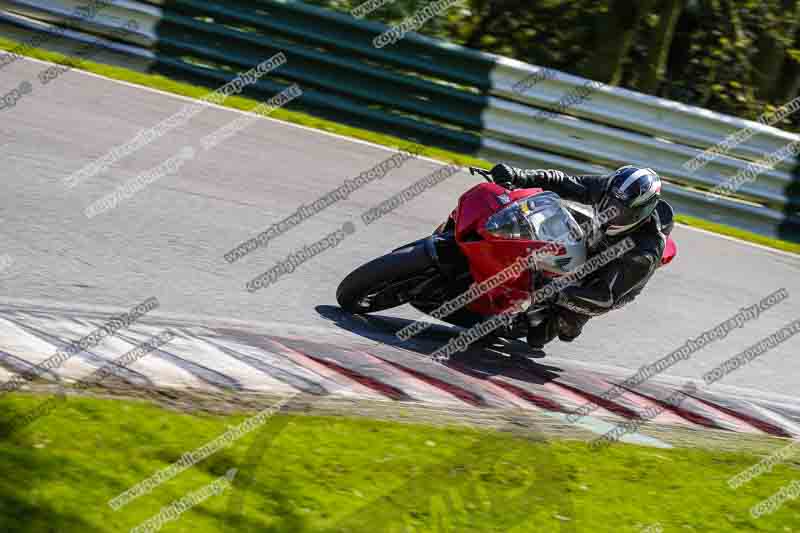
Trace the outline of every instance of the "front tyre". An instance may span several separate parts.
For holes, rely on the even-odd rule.
[[[410,300],[410,293],[421,284],[432,277],[438,271],[435,262],[428,253],[423,239],[366,263],[349,274],[339,285],[336,296],[340,307],[349,312],[362,314],[380,311],[403,305]]]

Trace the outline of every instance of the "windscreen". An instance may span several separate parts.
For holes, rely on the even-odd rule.
[[[560,199],[555,193],[541,193],[515,202],[491,217],[487,223],[487,230],[491,233],[498,236],[511,239],[526,239],[530,240],[574,242],[583,239],[583,232],[570,213],[561,204]]]

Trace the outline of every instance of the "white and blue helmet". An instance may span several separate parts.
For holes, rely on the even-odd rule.
[[[620,235],[634,230],[647,220],[653,213],[660,198],[662,185],[659,175],[653,170],[649,168],[642,168],[628,165],[620,168],[610,175],[604,195],[598,207],[600,213],[614,206],[617,208],[618,214],[609,220],[605,227],[606,234],[612,236]]]

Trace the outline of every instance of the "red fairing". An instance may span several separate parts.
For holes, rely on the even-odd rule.
[[[677,253],[677,248],[676,244],[672,238],[668,236],[667,240],[663,255],[662,254],[661,266],[664,266],[668,264],[676,257]]]
[[[513,201],[540,193],[542,189],[520,189],[511,191],[492,183],[482,183],[474,187],[462,195],[455,213],[456,227],[456,240],[469,262],[473,278],[477,284],[490,278],[511,265],[519,258],[527,256],[533,251],[546,245],[546,242],[517,239],[503,239],[490,234],[484,229],[488,219]],[[513,301],[529,297],[531,292],[530,279],[530,270],[490,291],[467,306],[470,310],[486,315],[496,314],[510,307]],[[507,195],[505,203],[498,198],[502,195]]]
[[[504,206],[497,197],[508,192],[505,188],[493,183],[481,183],[470,189],[461,196],[456,212],[456,241],[461,242],[471,234],[482,228],[488,218]]]
[[[544,243],[533,243],[533,241],[520,241],[495,240],[489,241],[460,243],[461,248],[468,258],[472,275],[475,282],[479,283],[488,279],[513,264],[515,260],[530,254],[529,249],[525,244],[534,244],[530,249],[541,247]],[[490,290],[467,306],[471,310],[487,316],[499,313],[510,307],[514,301],[529,298],[531,293],[531,274],[529,270],[518,277],[512,279],[495,288]]]
[[[521,239],[509,239],[490,234],[485,228],[489,218],[515,201],[542,193],[543,189],[535,188],[510,191],[494,183],[480,183],[461,195],[457,208],[450,214],[455,223],[455,236],[457,243],[469,262],[471,274],[476,284],[480,284],[511,266],[517,259],[528,256],[534,251],[547,245],[547,242]],[[518,276],[511,276],[500,285],[492,289],[485,288],[481,291],[483,295],[469,304],[466,308],[485,316],[495,315],[509,309],[515,301],[529,298],[535,287],[531,287],[532,279],[531,270],[525,270]],[[662,267],[672,261],[676,255],[677,249],[674,240],[668,238],[662,258]],[[562,250],[554,255],[566,254],[566,250]],[[555,274],[544,274],[550,276]]]

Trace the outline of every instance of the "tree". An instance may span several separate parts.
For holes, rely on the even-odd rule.
[[[685,0],[661,0],[658,5],[660,11],[656,28],[653,32],[647,48],[647,54],[644,74],[638,84],[640,90],[651,94],[656,92],[665,72],[671,46],[674,38],[675,28],[685,5]]]
[[[756,41],[757,54],[754,61],[754,78],[756,93],[762,100],[772,100],[782,92],[779,84],[781,80],[784,67],[791,67],[792,62],[787,52],[794,41],[798,23],[798,0],[781,0],[778,6],[777,13],[767,3],[764,7],[769,10],[766,16],[766,23],[761,30]]]
[[[618,85],[622,77],[623,71],[623,63],[636,37],[636,31],[642,18],[650,12],[656,0],[609,0],[605,15],[596,17],[593,41],[582,67],[581,72],[585,77],[613,85]]]
[[[784,61],[780,76],[773,91],[774,96],[773,101],[781,105],[786,102],[797,96],[800,91],[800,49],[800,42],[799,38],[794,45],[794,50],[789,51]]]

